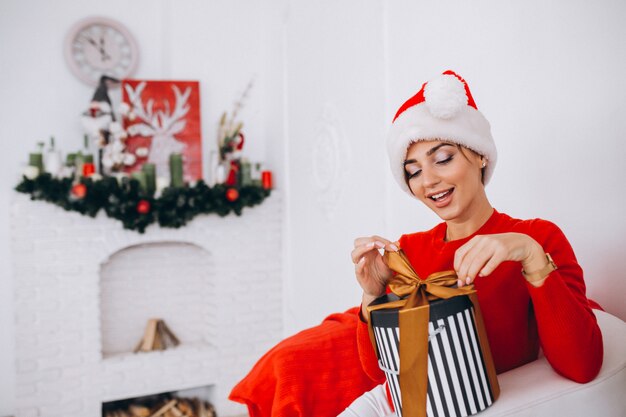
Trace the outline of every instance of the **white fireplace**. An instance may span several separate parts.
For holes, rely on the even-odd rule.
[[[259,206],[244,209],[240,217],[233,214],[223,218],[216,215],[199,216],[182,229],[166,229],[152,224],[143,234],[123,229],[120,223],[101,214],[94,219],[64,210],[48,203],[30,201],[27,196],[17,195],[12,206],[12,246],[14,265],[16,336],[16,414],[20,417],[98,417],[105,402],[181,390],[208,391],[220,417],[245,413],[245,407],[226,400],[230,390],[264,352],[279,340],[282,333],[281,235],[282,216],[279,196],[275,193]],[[162,351],[133,353],[149,318],[163,318],[181,342],[180,346]]]

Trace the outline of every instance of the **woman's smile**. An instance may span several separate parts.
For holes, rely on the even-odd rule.
[[[450,203],[452,199],[452,195],[454,191],[454,187],[440,192],[430,193],[427,197],[433,201],[436,207],[441,208],[445,207]]]

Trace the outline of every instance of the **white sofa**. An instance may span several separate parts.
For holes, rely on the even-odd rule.
[[[560,376],[552,369],[543,356],[536,361],[498,376],[501,392],[499,399],[489,408],[476,416],[484,417],[509,416],[546,417],[550,416],[587,417],[626,417],[626,323],[618,318],[604,312],[594,310],[603,333],[604,351],[604,362],[598,377],[592,382],[585,384],[578,384]]]

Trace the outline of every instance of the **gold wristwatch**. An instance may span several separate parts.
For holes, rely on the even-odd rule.
[[[552,272],[558,269],[556,264],[554,262],[549,253],[545,253],[548,264],[541,269],[537,271],[529,273],[522,269],[522,273],[526,280],[531,283],[539,281],[543,279],[549,275]]]

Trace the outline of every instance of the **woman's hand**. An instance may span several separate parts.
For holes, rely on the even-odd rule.
[[[459,278],[458,286],[468,285],[472,283],[477,276],[488,276],[504,261],[519,261],[525,271],[536,271],[546,266],[546,259],[544,251],[540,244],[526,234],[516,233],[501,233],[503,234],[481,235],[476,236],[457,250],[454,259],[454,268]],[[540,281],[536,286],[540,286],[544,281]]]
[[[354,248],[351,253],[351,257],[352,261],[355,265],[355,272],[357,280],[364,291],[363,295],[362,308],[363,317],[367,318],[367,313],[365,307],[372,301],[385,293],[386,286],[393,273],[388,267],[378,249],[384,249],[390,251],[398,251],[397,244],[378,236],[372,236],[370,237],[361,237],[354,240]]]

